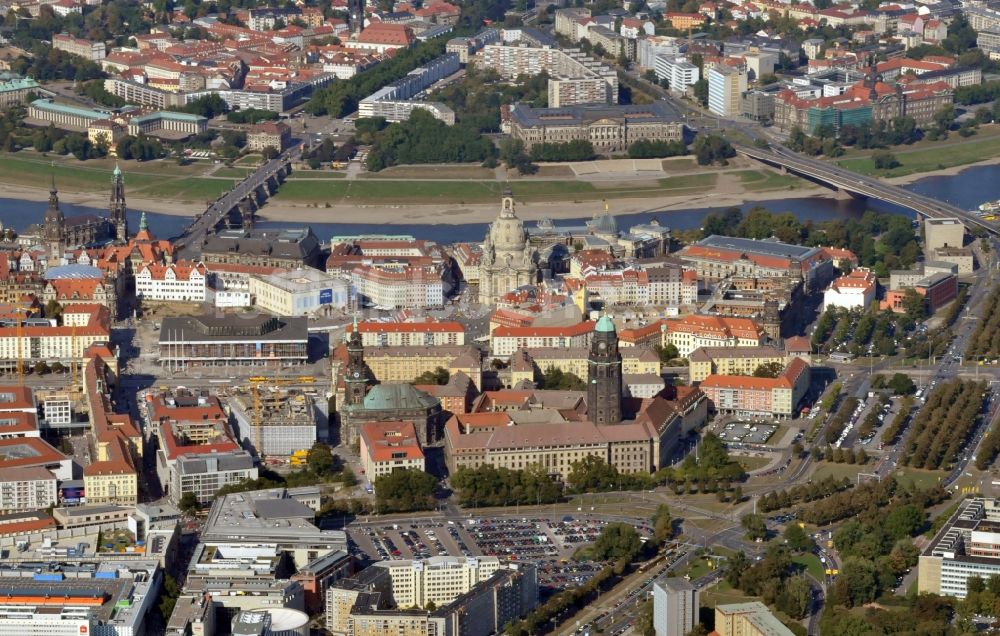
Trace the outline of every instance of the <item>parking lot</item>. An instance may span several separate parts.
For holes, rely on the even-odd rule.
[[[347,529],[355,552],[359,557],[373,560],[424,559],[436,556],[496,556],[505,561],[526,561],[536,564],[540,586],[544,595],[584,583],[600,569],[601,564],[574,561],[571,556],[580,547],[595,541],[608,520],[589,516],[565,516],[556,520],[548,518],[484,517],[461,521],[423,520],[412,523],[358,525]],[[652,528],[643,520],[635,520],[632,524],[645,537],[652,536]]]
[[[774,424],[768,424],[744,422],[737,421],[726,424],[723,430],[720,430],[718,434],[719,438],[728,443],[753,444],[761,445],[767,443],[777,430],[778,426]]]

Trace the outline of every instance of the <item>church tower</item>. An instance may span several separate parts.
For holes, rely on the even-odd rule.
[[[593,337],[588,362],[588,392],[587,396],[588,418],[591,422],[601,425],[616,424],[622,422],[622,358],[619,350],[617,333],[613,321],[605,315],[598,320]]]
[[[116,242],[124,244],[128,241],[128,235],[126,206],[123,174],[116,162],[112,177],[112,186],[109,207],[109,219],[115,229],[115,238]]]
[[[356,315],[353,324],[353,328],[347,343],[348,359],[345,376],[345,404],[350,405],[361,405],[365,399],[368,382],[367,368],[364,359],[364,349]]]
[[[365,13],[364,9],[365,5],[365,0],[349,0],[349,17],[351,34],[356,37],[362,32],[364,25]]]
[[[60,264],[64,249],[65,233],[65,217],[59,207],[58,194],[53,176],[50,192],[49,203],[44,216],[42,233],[44,241],[48,248],[50,265],[56,265]]]

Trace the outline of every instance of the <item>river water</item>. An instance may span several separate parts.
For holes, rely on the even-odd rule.
[[[924,178],[904,187],[917,193],[939,199],[965,209],[975,209],[982,201],[1000,199],[1000,166],[979,166],[967,169],[954,176]],[[327,223],[308,223],[321,240],[328,240],[330,236],[369,233],[409,234],[421,239],[431,239],[441,243],[461,241],[481,241],[489,224],[479,223],[452,225],[403,225],[336,223],[336,209],[332,207],[329,211],[331,221]],[[912,211],[876,200],[837,200],[832,195],[761,201],[743,205],[744,211],[754,206],[762,206],[774,212],[791,212],[802,221],[811,220],[815,222],[859,216],[868,209],[913,216]],[[632,225],[656,219],[662,224],[677,229],[690,229],[700,227],[705,215],[725,208],[719,207],[625,214],[616,216],[619,228],[626,229]],[[22,232],[29,224],[41,222],[48,203],[0,198],[0,220],[6,226]],[[169,237],[178,235],[190,219],[186,217],[147,213],[150,230],[158,237]],[[106,214],[104,210],[72,205],[67,194],[59,204],[67,216],[87,213]],[[304,224],[292,222],[267,221],[258,223],[258,227],[275,227]],[[129,228],[138,229],[140,210],[129,210]],[[580,224],[585,218],[557,220],[556,225]]]

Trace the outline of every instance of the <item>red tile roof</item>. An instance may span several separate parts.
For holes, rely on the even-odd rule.
[[[391,421],[389,422],[369,422],[362,425],[360,433],[372,461],[379,462],[386,462],[398,459],[414,460],[423,459],[424,455],[418,441],[413,421]]]
[[[571,337],[584,335],[593,331],[595,323],[591,321],[586,321],[575,325],[567,326],[535,327],[534,326],[522,327],[497,326],[493,331],[491,335],[495,338],[500,337]]]

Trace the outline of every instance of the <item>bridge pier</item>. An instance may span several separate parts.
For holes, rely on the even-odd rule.
[[[854,194],[842,188],[838,187],[835,191],[835,198],[838,200],[850,200],[856,198]]]
[[[280,184],[277,175],[268,178],[265,183],[269,196],[273,196],[277,191]]]
[[[789,174],[788,169],[786,166],[782,165],[778,166],[778,170],[781,175],[787,175]]]

